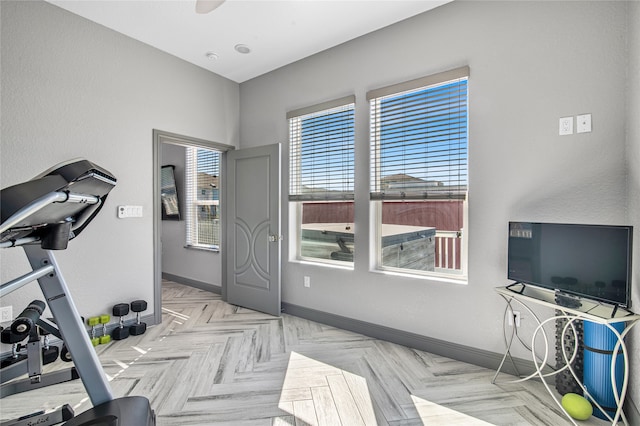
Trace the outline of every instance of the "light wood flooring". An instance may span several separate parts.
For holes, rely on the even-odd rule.
[[[166,281],[163,285],[163,323],[149,328],[145,334],[98,347],[99,357],[110,380],[115,396],[140,395],[148,397],[157,416],[158,425],[357,425],[571,425],[539,382],[492,385],[493,371],[287,315],[275,317],[230,305],[222,301],[219,295]],[[76,381],[8,397],[0,401],[0,418],[7,419],[68,403],[79,413],[89,408],[90,404],[81,382]],[[606,423],[592,417],[585,425],[601,425]],[[66,368],[67,364],[58,361],[47,369]],[[501,380],[509,380],[512,376],[500,375]]]

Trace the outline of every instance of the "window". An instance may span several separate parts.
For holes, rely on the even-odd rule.
[[[330,263],[334,262],[344,264],[353,262],[354,231],[354,96],[288,113],[290,133],[290,183],[289,200],[294,207],[297,226],[296,240],[294,244],[297,258]]]
[[[220,152],[196,147],[186,147],[186,163],[185,168],[186,180],[186,246],[218,250],[220,245]]]
[[[464,221],[468,188],[467,169],[467,82],[469,70],[465,67],[443,73],[369,92],[366,96],[370,103],[371,125],[370,131],[371,149],[371,187],[370,198],[375,214],[377,268],[420,274],[461,277],[465,275],[466,258]]]

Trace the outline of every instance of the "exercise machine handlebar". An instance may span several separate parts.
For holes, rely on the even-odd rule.
[[[66,192],[52,192],[34,201],[16,212],[9,218],[0,225],[0,235],[17,225],[26,218],[31,216],[49,205],[53,203],[63,203],[67,202],[71,203],[92,204],[100,204],[100,198],[81,194],[74,194]]]
[[[0,286],[0,297],[3,297],[12,292],[31,282],[51,273],[55,271],[53,265],[48,264],[38,269],[35,269],[28,273],[9,282],[5,283]]]

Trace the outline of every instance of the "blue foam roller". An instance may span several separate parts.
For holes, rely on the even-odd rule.
[[[617,409],[616,402],[612,386],[611,373],[611,365],[613,358],[613,350],[618,340],[616,334],[606,325],[584,320],[584,335],[583,384],[591,396],[606,412],[609,416],[613,417]],[[624,360],[620,347],[615,357],[615,376],[617,392],[620,393],[624,376]],[[594,405],[593,416],[607,420],[605,414]],[[610,324],[620,333],[625,329],[625,322]]]

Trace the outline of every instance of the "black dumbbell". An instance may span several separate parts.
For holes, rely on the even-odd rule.
[[[112,312],[114,317],[119,317],[119,326],[112,331],[112,336],[114,340],[122,340],[129,337],[129,328],[124,328],[124,317],[129,314],[129,305],[124,303],[114,305]]]
[[[130,326],[130,335],[140,335],[145,333],[147,327],[146,323],[140,321],[140,312],[147,310],[147,302],[144,300],[136,300],[131,303],[131,311],[136,312],[136,323]]]

